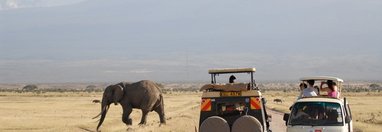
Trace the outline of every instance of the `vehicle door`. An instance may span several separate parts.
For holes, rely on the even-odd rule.
[[[346,97],[344,100],[344,105],[345,111],[344,109],[345,113],[344,111],[345,117],[345,125],[348,131],[349,132],[353,132],[352,117],[352,116],[349,104],[347,102]]]

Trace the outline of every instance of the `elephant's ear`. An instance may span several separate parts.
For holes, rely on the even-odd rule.
[[[113,90],[114,95],[113,100],[113,101],[116,106],[121,99],[122,99],[124,92],[123,93],[123,88],[119,85],[115,85],[115,86]]]

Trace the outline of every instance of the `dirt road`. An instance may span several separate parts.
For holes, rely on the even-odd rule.
[[[268,114],[272,115],[272,123],[271,121],[270,125],[272,132],[285,132],[286,130],[285,121],[283,121],[283,113],[278,112],[271,110],[268,109],[267,112]]]

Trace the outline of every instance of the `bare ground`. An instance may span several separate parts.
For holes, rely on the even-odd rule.
[[[270,124],[271,130],[274,132],[285,132],[286,130],[285,122],[283,120],[283,113],[277,112],[278,111],[269,110],[268,108],[267,113],[270,114],[272,116],[272,120]]]

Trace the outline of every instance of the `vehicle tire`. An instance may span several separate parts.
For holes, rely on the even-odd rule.
[[[246,115],[241,117],[236,120],[235,121],[232,126],[232,132],[263,132],[263,129],[261,123],[254,117],[252,116]]]
[[[230,132],[230,128],[226,120],[221,117],[217,116],[213,116],[211,117],[210,117],[203,121],[203,122],[200,127],[199,132]]]

